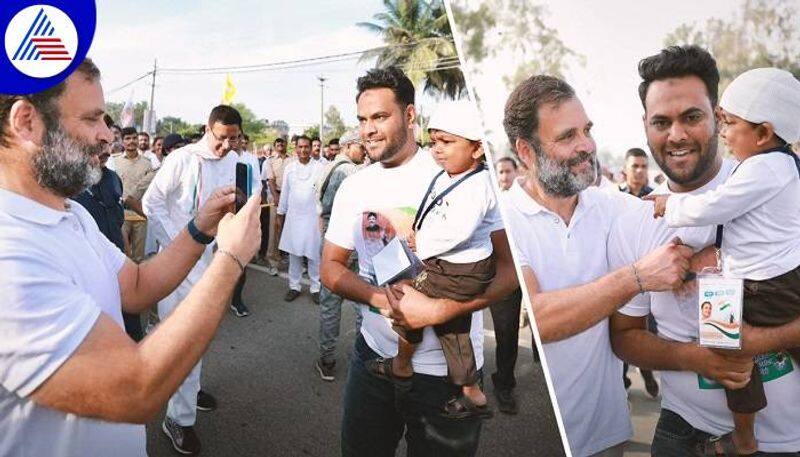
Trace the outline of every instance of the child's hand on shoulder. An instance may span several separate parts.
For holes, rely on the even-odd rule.
[[[654,202],[654,211],[653,218],[663,217],[665,213],[667,201],[671,195],[666,194],[656,195],[645,195],[647,196],[642,197],[643,200],[652,201]]]

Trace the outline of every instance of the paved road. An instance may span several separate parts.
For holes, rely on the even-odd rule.
[[[661,397],[653,398],[648,395],[644,388],[644,384],[637,368],[631,367],[628,374],[632,382],[629,392],[629,397],[631,408],[631,416],[634,428],[634,438],[626,445],[625,457],[649,457],[651,444],[655,427],[659,417]],[[658,372],[654,372],[655,376],[660,381]]]
[[[336,381],[332,383],[321,382],[313,368],[317,350],[318,311],[306,293],[290,304],[282,300],[288,286],[285,279],[272,277],[250,268],[244,296],[253,313],[248,318],[238,319],[231,314],[226,317],[204,361],[202,384],[204,389],[214,394],[220,402],[219,410],[209,413],[199,412],[196,428],[204,446],[202,456],[339,456],[340,407],[348,356],[355,337],[352,306],[345,305]],[[520,340],[520,355],[516,371],[519,385],[517,391],[520,402],[520,415],[514,416],[498,415],[484,424],[478,456],[564,456],[541,367],[532,360],[530,331],[525,330]],[[177,455],[160,429],[160,419],[148,425],[148,451],[151,456]],[[493,372],[495,346],[491,330],[491,319],[486,311],[487,338],[485,346],[486,366]],[[405,455],[402,444],[398,455]]]

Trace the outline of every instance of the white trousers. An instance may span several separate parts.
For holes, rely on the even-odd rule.
[[[169,400],[166,415],[176,422],[179,426],[194,426],[196,419],[197,395],[200,389],[200,382],[202,359],[194,366],[178,389]],[[175,291],[160,301],[158,305],[159,317],[162,323],[171,313],[188,295],[193,285],[184,280]]]
[[[288,271],[289,281],[289,288],[293,290],[300,291],[301,289],[300,282],[303,270],[303,257],[289,254],[289,267]],[[321,284],[320,284],[319,261],[314,259],[308,258],[308,274],[311,282],[310,291],[312,293],[316,293],[320,291]]]

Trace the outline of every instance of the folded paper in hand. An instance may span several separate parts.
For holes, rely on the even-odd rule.
[[[423,267],[422,263],[410,248],[405,240],[395,236],[383,249],[373,256],[372,261],[378,285],[381,286],[395,282],[402,279],[412,279],[421,272]]]

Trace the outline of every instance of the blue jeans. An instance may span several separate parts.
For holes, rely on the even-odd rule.
[[[340,332],[340,326],[343,298],[331,292],[328,288],[323,285],[320,291],[320,299],[319,310],[320,314],[319,341],[320,359],[324,364],[329,365],[334,364],[336,360],[335,353],[336,345]],[[356,315],[355,319],[357,335],[360,331],[362,318],[360,309],[358,305],[354,305]]]
[[[655,457],[678,457],[701,456],[707,455],[704,451],[706,444],[713,435],[693,427],[679,415],[667,409],[662,409],[658,423],[656,427],[651,449],[651,455]],[[800,452],[780,453],[769,453],[757,452],[754,456],[800,457]],[[714,455],[713,451],[710,455]]]
[[[475,418],[453,420],[443,417],[440,412],[448,400],[460,393],[460,388],[448,382],[446,378],[414,373],[412,390],[402,398],[396,398],[393,384],[369,372],[365,366],[364,361],[379,358],[377,354],[368,347],[362,335],[355,342],[354,353],[351,359],[344,397],[342,428],[342,457],[384,457],[394,456],[399,440],[405,434],[408,457],[467,457],[476,455],[482,420]]]

